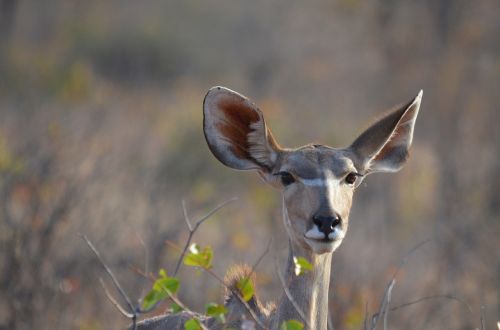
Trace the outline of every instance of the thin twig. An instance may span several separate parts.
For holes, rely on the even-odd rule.
[[[188,216],[186,204],[185,200],[182,200],[181,202],[183,210],[184,219],[187,225],[190,232],[194,230],[193,229]]]
[[[452,295],[435,295],[431,296],[428,296],[420,298],[416,300],[401,304],[390,309],[392,311],[396,311],[403,308],[429,300],[436,299],[444,298],[445,299],[454,300],[460,303],[466,307],[468,311],[468,312],[472,314],[472,310],[470,306],[464,301],[459,298]]]
[[[256,269],[265,256],[269,253],[272,242],[272,238],[270,238],[266,246],[266,249],[262,252],[257,260],[252,266],[250,274],[248,275],[249,277],[253,275]]]
[[[386,329],[387,323],[387,309],[389,302],[391,293],[396,281],[396,278],[402,268],[407,262],[410,256],[420,248],[427,243],[431,241],[430,238],[419,243],[408,252],[401,260],[398,265],[398,266],[393,274],[389,283],[386,288],[381,304],[379,311],[372,316],[372,323],[371,328],[372,330],[376,329],[377,323],[380,318],[379,316],[382,315],[384,316],[384,329]]]
[[[88,239],[86,235],[80,234],[79,235],[86,243],[94,253],[99,261],[106,271],[112,280],[113,283],[116,288],[119,292],[122,297],[126,302],[129,308],[132,313],[135,313],[135,309],[128,296],[123,289],[116,278],[111,270],[103,260],[100,255],[100,254],[89,239]]]
[[[182,201],[183,210],[184,214],[184,218],[188,227],[189,231],[189,235],[182,252],[177,262],[175,270],[173,276],[176,276],[180,268],[182,261],[191,242],[193,236],[201,224],[222,208],[227,205],[237,200],[237,198],[235,197],[225,201],[217,206],[204,216],[195,223],[194,228],[191,224],[189,219],[184,201]]]
[[[368,302],[366,302],[365,305],[365,312],[364,321],[364,325],[363,329],[366,330],[368,330],[367,319],[368,321]]]
[[[122,315],[128,318],[133,318],[133,314],[130,313],[125,310],[116,300],[111,294],[107,288],[102,278],[99,278],[100,283],[107,297],[110,301]]]
[[[139,234],[136,234],[138,239],[139,239],[140,244],[143,246],[145,258],[144,271],[145,274],[148,274],[149,270],[149,252],[147,247],[143,239],[142,238]],[[140,296],[142,297],[144,294],[146,287],[146,281],[144,281],[142,287]]]
[[[127,304],[131,312],[126,312],[124,308],[115,300],[105,286],[101,278],[101,285],[102,285],[106,295],[111,302],[121,311],[123,315],[132,320],[132,329],[135,330],[137,329],[137,313],[140,313],[140,307],[135,308],[128,296],[119,283],[114,274],[101,257],[99,252],[92,243],[87,237],[87,236],[82,234],[78,234],[86,243],[96,256],[99,261],[106,271],[111,279],[115,287]]]
[[[392,290],[396,282],[394,278],[391,282],[391,284],[389,287],[387,295],[386,304],[385,308],[383,310],[384,320],[383,325],[383,329],[386,330],[387,330],[387,323],[389,311],[389,309],[388,309],[391,299]]]
[[[278,260],[276,256],[275,261],[275,263],[276,271],[278,275],[280,281],[286,295],[299,315],[306,325],[306,329],[314,330],[309,323],[303,311],[297,303],[296,301],[289,290],[287,286],[279,268]]]
[[[373,315],[372,320],[372,325],[371,330],[375,330],[377,323],[380,318],[381,314],[384,318],[384,330],[386,329],[387,323],[387,308],[390,301],[391,296],[393,287],[394,287],[396,281],[395,278],[392,278],[389,284],[386,288],[383,298],[381,302],[381,307],[380,307],[378,312]]]
[[[485,326],[484,310],[484,306],[482,305],[480,309],[480,316],[481,326],[481,330],[485,330],[486,329]]]

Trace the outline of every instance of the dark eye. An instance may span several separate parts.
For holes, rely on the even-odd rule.
[[[287,186],[295,182],[295,179],[290,173],[286,172],[279,172],[278,175],[280,175],[281,181],[284,186]]]
[[[351,185],[355,183],[357,179],[357,176],[359,176],[355,173],[352,172],[350,173],[346,176],[345,181],[346,183]]]

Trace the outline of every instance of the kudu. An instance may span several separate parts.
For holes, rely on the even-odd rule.
[[[327,330],[328,299],[332,253],[341,243],[348,228],[348,220],[354,191],[366,175],[376,172],[395,172],[401,169],[408,157],[413,135],[414,127],[422,96],[422,91],[411,101],[388,113],[369,127],[348,147],[338,149],[323,145],[313,144],[291,149],[280,147],[265,122],[262,112],[246,97],[224,87],[212,87],[204,98],[204,132],[209,148],[218,160],[228,167],[239,170],[257,170],[264,181],[281,191],[283,202],[283,213],[284,225],[289,238],[289,255],[284,278],[293,301],[284,293],[275,307],[264,308],[255,296],[248,304],[263,324],[270,329],[279,329],[282,322],[293,319],[301,321],[300,309],[312,330]],[[140,323],[138,329],[183,329],[183,324],[189,316],[185,313],[156,317]],[[226,297],[226,305],[229,310],[228,319],[234,320],[229,326],[240,328],[242,318],[252,319],[241,302],[229,293]],[[294,257],[304,257],[312,264],[313,270],[299,276],[295,274]],[[233,287],[238,279],[248,274],[242,270],[230,276],[227,285]],[[208,328],[215,329],[221,326],[211,319],[205,319],[204,323]]]

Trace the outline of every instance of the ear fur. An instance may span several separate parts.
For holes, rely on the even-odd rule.
[[[376,172],[395,172],[400,170],[409,156],[409,151],[412,141],[415,122],[417,117],[423,92],[421,90],[416,97],[408,103],[391,112],[373,124],[367,129],[351,144],[350,148],[359,160],[359,166],[363,172],[367,173]]]
[[[232,168],[241,170],[258,169],[265,172],[269,172],[277,160],[280,149],[266,125],[262,112],[246,97],[229,89],[222,87],[212,87],[205,97],[203,106],[204,118],[204,134],[209,147],[216,158],[224,164]]]

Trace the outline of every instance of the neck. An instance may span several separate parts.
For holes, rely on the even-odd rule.
[[[285,274],[285,284],[288,286],[289,292],[294,301],[293,304],[285,293],[283,294],[277,308],[273,324],[273,329],[279,329],[282,323],[292,319],[303,322],[301,317],[294,304],[302,311],[307,321],[312,329],[323,330],[327,330],[328,310],[328,299],[332,253],[327,253],[319,255],[313,253],[296,244],[290,242],[289,253]],[[313,270],[307,272],[299,276],[295,275],[295,264],[293,260],[294,255],[296,257],[303,257],[309,261],[313,266]]]

